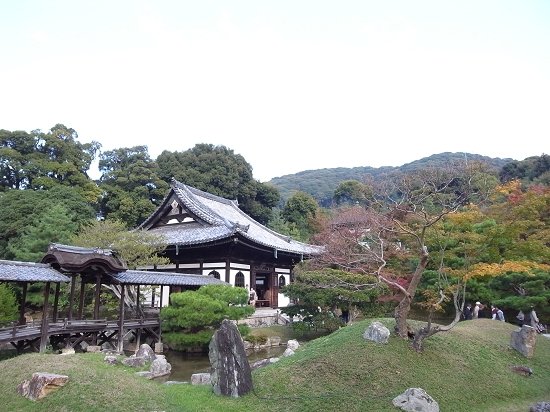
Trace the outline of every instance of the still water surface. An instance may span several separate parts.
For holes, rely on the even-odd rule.
[[[192,354],[174,351],[168,351],[164,353],[167,360],[172,366],[171,373],[166,380],[185,381],[191,381],[191,375],[195,373],[210,372],[210,364],[208,354]],[[286,345],[271,347],[259,350],[247,351],[248,358],[250,363],[260,360],[273,357],[279,357],[286,350]]]

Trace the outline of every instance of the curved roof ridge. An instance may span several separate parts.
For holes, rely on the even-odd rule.
[[[208,223],[214,225],[218,225],[222,224],[227,225],[227,220],[222,217],[217,213],[196,199],[196,194],[192,191],[190,187],[177,181],[174,178],[172,186],[175,193],[190,210],[194,214]]]
[[[274,236],[284,241],[288,244],[303,246],[307,248],[316,249],[322,249],[322,246],[313,245],[306,243],[298,241],[287,235],[281,234],[266,226],[252,218],[241,209],[238,206],[235,202],[226,200],[226,204],[231,206],[242,216],[248,221],[252,222],[247,225],[237,222],[231,222],[233,226],[228,226],[235,231],[241,233],[246,237],[256,241],[266,246],[271,247],[275,247],[271,244],[259,241],[253,237],[247,235],[249,229],[251,224],[253,224],[258,227],[268,232]],[[281,251],[285,249],[280,248]],[[291,251],[291,248],[287,249]]]

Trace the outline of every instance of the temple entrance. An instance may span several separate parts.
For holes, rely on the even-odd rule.
[[[256,291],[258,298],[256,302],[256,307],[270,307],[271,303],[270,274],[268,273],[257,273],[255,277],[255,283],[254,287]]]

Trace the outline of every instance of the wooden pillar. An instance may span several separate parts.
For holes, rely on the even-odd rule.
[[[39,351],[41,353],[45,352],[46,347],[48,340],[48,306],[50,286],[50,282],[47,282],[45,286],[44,295],[44,299],[42,319],[41,326],[41,335]]]
[[[23,325],[26,324],[25,313],[25,308],[27,292],[28,282],[24,282],[22,288],[22,293],[19,311],[19,325]]]
[[[56,284],[54,300],[53,313],[53,321],[54,323],[57,322],[58,312],[59,295],[60,291],[60,282],[57,282]]]
[[[228,258],[226,261],[225,273],[225,277],[224,281],[228,283],[230,283],[230,261]]]
[[[137,353],[138,349],[139,350],[141,343],[141,331],[142,333],[141,325],[140,325],[137,330],[136,333],[136,343],[135,352]]]
[[[75,294],[76,278],[78,276],[73,274],[71,277],[71,284],[69,300],[68,316],[68,320],[72,320],[73,314],[74,292]]]
[[[81,283],[79,300],[79,304],[78,319],[81,320],[82,320],[83,316],[84,300],[85,292],[85,283],[83,278],[81,275]]]
[[[94,297],[94,306],[93,319],[98,321],[99,317],[100,300],[101,280],[101,274],[96,274],[96,281]],[[92,345],[97,345],[97,338],[98,334],[99,333],[95,332],[92,335]]]
[[[273,288],[271,306],[273,308],[278,308],[278,304],[279,284],[279,275],[275,272],[271,272],[273,273],[269,276],[272,276],[273,280],[272,285],[273,283]]]
[[[123,351],[123,347],[124,325],[124,311],[125,290],[125,286],[123,283],[121,286],[120,296],[119,309],[119,321],[118,342],[118,346],[117,351],[120,353],[124,352]]]
[[[156,288],[153,286],[151,286],[152,293],[151,298],[151,308],[154,308],[155,306],[155,296]]]
[[[94,299],[94,320],[100,319],[99,318],[100,296],[101,282],[101,274],[97,274],[96,277],[96,281]]]
[[[141,316],[140,305],[140,285],[137,285],[136,292],[136,314],[139,318]]]
[[[159,308],[162,308],[163,303],[164,291],[164,285],[160,285],[160,299]]]

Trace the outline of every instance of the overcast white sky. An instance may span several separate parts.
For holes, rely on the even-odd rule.
[[[101,141],[103,150],[146,144],[153,159],[164,150],[184,151],[199,143],[223,145],[242,155],[253,167],[255,178],[262,181],[303,170],[336,167],[399,165],[439,152],[468,152],[520,160],[550,151],[550,0],[367,1],[315,1],[95,0],[0,0],[0,130],[47,130],[59,122],[78,131],[81,142]]]

